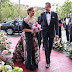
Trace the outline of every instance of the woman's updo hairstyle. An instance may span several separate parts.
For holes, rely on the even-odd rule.
[[[29,16],[29,12],[33,9],[35,8],[31,7],[27,9],[27,13]]]

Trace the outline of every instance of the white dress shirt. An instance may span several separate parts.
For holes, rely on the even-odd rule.
[[[50,25],[51,17],[51,12],[50,10],[50,15],[48,12],[46,15],[48,25]]]
[[[69,18],[66,18],[66,25],[70,24],[69,23]]]

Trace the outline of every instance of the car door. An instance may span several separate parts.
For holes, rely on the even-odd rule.
[[[19,21],[19,31],[22,31],[22,21]]]

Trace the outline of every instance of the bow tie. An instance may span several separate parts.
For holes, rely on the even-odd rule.
[[[50,12],[46,12],[46,14],[50,14]]]

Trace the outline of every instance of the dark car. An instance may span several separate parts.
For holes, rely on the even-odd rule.
[[[15,26],[13,23],[15,22],[13,21],[9,21],[11,22],[4,23],[0,25],[1,26],[1,30],[3,30],[8,34],[10,35],[14,33],[21,33],[22,31],[22,21],[19,21],[18,19],[18,25]]]

